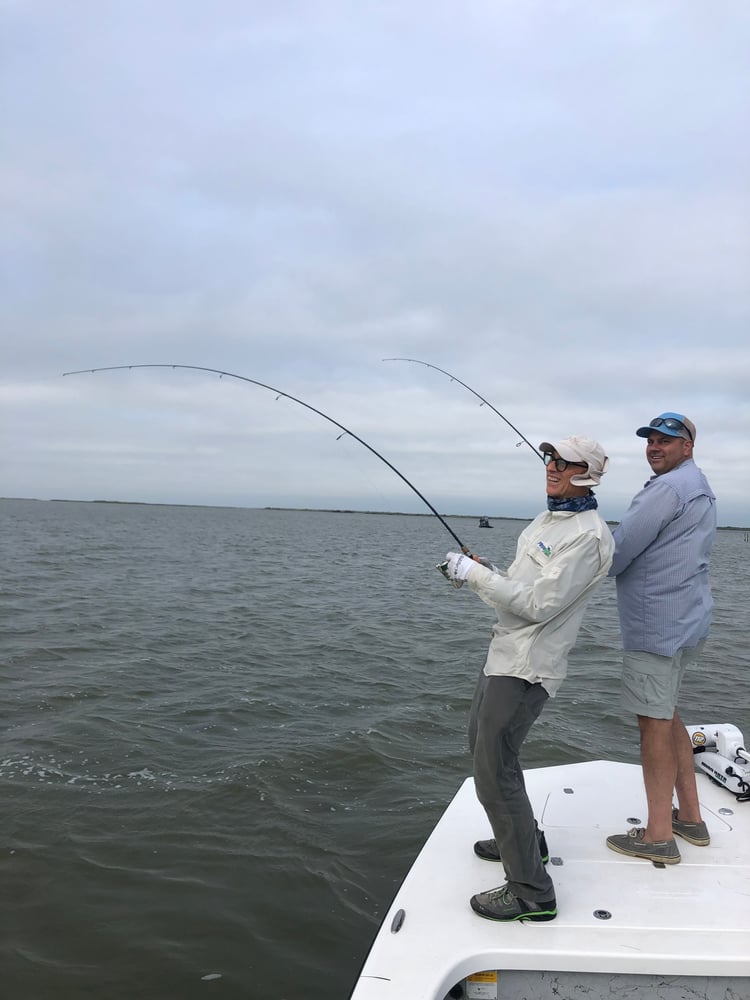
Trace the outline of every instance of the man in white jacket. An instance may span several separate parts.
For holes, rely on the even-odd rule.
[[[543,864],[549,859],[544,834],[538,829],[526,791],[518,757],[522,743],[549,697],[554,697],[566,674],[568,654],[575,642],[587,602],[598,584],[606,577],[614,552],[613,536],[597,511],[597,501],[590,487],[598,485],[609,464],[601,444],[587,437],[573,436],[555,443],[540,443],[546,467],[547,508],[519,536],[515,559],[505,572],[458,553],[448,553],[444,571],[456,586],[465,584],[498,613],[487,657],[477,684],[469,720],[469,737],[477,795],[487,814],[495,838],[475,843],[476,855],[491,862],[502,861],[507,882],[500,887],[472,896],[470,904],[479,915],[493,920],[552,920],[558,914],[553,883]]]

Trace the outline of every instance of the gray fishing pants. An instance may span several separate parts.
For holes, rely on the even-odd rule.
[[[477,684],[469,719],[469,745],[474,759],[474,777],[477,796],[486,811],[502,860],[508,885],[515,895],[527,901],[545,901],[554,898],[554,886],[541,860],[537,837],[537,826],[527,794],[521,766],[518,757],[522,743],[547,702],[548,694],[540,683],[532,684],[520,678],[505,676],[486,676],[482,670]]]

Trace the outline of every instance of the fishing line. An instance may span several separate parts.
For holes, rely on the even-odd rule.
[[[111,366],[65,372],[63,376],[101,372],[106,371],[152,368],[186,369],[216,374],[221,378],[226,376],[264,388],[276,394],[277,399],[283,397],[292,401],[315,413],[331,423],[342,431],[337,440],[347,434],[367,449],[390,468],[424,503],[457,543],[464,554],[470,555],[469,550],[441,515],[420,491],[387,459],[374,448],[355,433],[336,420],[310,404],[281,390],[256,380],[237,374],[208,367],[182,364],[138,364]]]
[[[476,391],[456,376],[437,366],[417,359],[397,357],[382,359],[384,361],[403,361],[420,364],[438,371],[464,387],[481,401],[482,405],[486,405],[512,429],[531,449],[536,456],[543,460],[543,456],[519,430],[491,403],[482,396]],[[518,442],[517,447],[522,443]]]

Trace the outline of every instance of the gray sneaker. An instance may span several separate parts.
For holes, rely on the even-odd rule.
[[[474,853],[484,860],[495,862],[500,862],[502,858],[495,839],[478,841],[474,845]],[[546,865],[549,861],[549,852],[545,836],[542,830],[537,830],[537,838],[542,862]]]
[[[674,839],[655,842],[645,842],[643,838],[645,833],[644,828],[632,827],[627,834],[609,836],[606,842],[608,847],[615,852],[632,857],[641,858],[655,862],[661,862],[665,864],[679,864],[681,857]]]
[[[557,909],[555,897],[544,901],[526,901],[515,895],[506,884],[495,889],[477,894],[470,899],[471,908],[479,915],[488,919],[500,921],[549,921],[557,917]]]
[[[710,843],[710,837],[705,822],[701,821],[696,823],[685,822],[678,819],[678,809],[673,807],[672,814],[672,827],[673,833],[679,836],[688,842],[696,846],[708,846]]]

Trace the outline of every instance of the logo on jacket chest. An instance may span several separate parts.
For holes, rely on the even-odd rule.
[[[538,547],[542,552],[547,557],[551,556],[552,552],[552,548],[544,543],[545,542],[540,541],[537,543]]]

